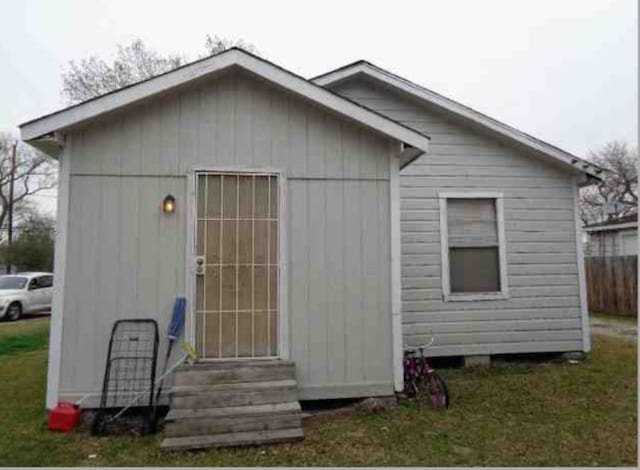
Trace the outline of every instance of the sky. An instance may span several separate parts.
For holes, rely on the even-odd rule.
[[[94,55],[106,59],[113,57],[119,45],[138,38],[161,53],[181,53],[194,60],[203,53],[206,34],[248,41],[266,58],[302,76],[311,77],[362,58],[577,155],[583,156],[613,139],[623,140],[635,147],[638,139],[637,2],[633,0],[548,0],[352,1],[220,1],[72,0],[3,0],[0,34],[0,130],[18,135],[17,124],[61,108],[61,74],[70,60],[77,60]],[[55,209],[55,190],[36,200],[49,213]]]

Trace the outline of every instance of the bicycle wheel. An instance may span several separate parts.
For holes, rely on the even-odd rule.
[[[435,372],[430,372],[425,378],[424,397],[434,409],[446,409],[449,405],[449,397],[447,385],[443,379]]]

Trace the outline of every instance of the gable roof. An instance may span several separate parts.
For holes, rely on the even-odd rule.
[[[50,143],[53,134],[154,96],[172,89],[235,67],[243,69],[292,93],[333,112],[360,123],[373,130],[389,136],[414,149],[420,154],[428,150],[429,137],[413,129],[328,90],[274,64],[238,48],[233,48],[220,53],[194,62],[162,74],[24,123],[19,126],[23,140],[36,145],[41,138],[40,147],[48,153],[55,153]]]
[[[361,60],[344,66],[311,79],[314,83],[326,87],[358,75],[365,76],[385,85],[428,103],[468,122],[486,129],[497,135],[522,145],[538,154],[554,159],[593,178],[600,179],[600,174],[603,170],[596,165],[490,117],[473,109],[416,84],[366,61]]]

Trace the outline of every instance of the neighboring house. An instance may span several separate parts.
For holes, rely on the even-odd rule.
[[[617,220],[586,225],[584,231],[586,235],[585,256],[590,257],[625,256],[637,256],[638,252],[638,221],[637,214],[626,216]]]
[[[575,157],[362,61],[310,81],[236,48],[21,125],[22,139],[61,160],[55,264],[56,280],[50,349],[47,406],[94,393],[93,407],[101,385],[109,331],[116,318],[155,318],[165,331],[176,295],[188,296],[187,335],[202,360],[261,357],[294,360],[300,399],[312,399],[386,395],[402,389],[402,345],[422,343],[432,331],[436,338],[431,353],[438,355],[469,355],[517,352],[590,350],[577,202],[577,187],[596,179],[599,169]],[[175,213],[162,213],[162,201],[170,194],[175,200]]]

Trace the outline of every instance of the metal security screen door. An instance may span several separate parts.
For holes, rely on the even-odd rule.
[[[197,202],[196,253],[201,264],[196,280],[196,320],[195,324],[196,350],[201,359],[273,357],[278,356],[278,329],[279,255],[278,251],[279,193],[278,176],[269,174],[229,173],[209,173],[198,173],[196,182]]]

